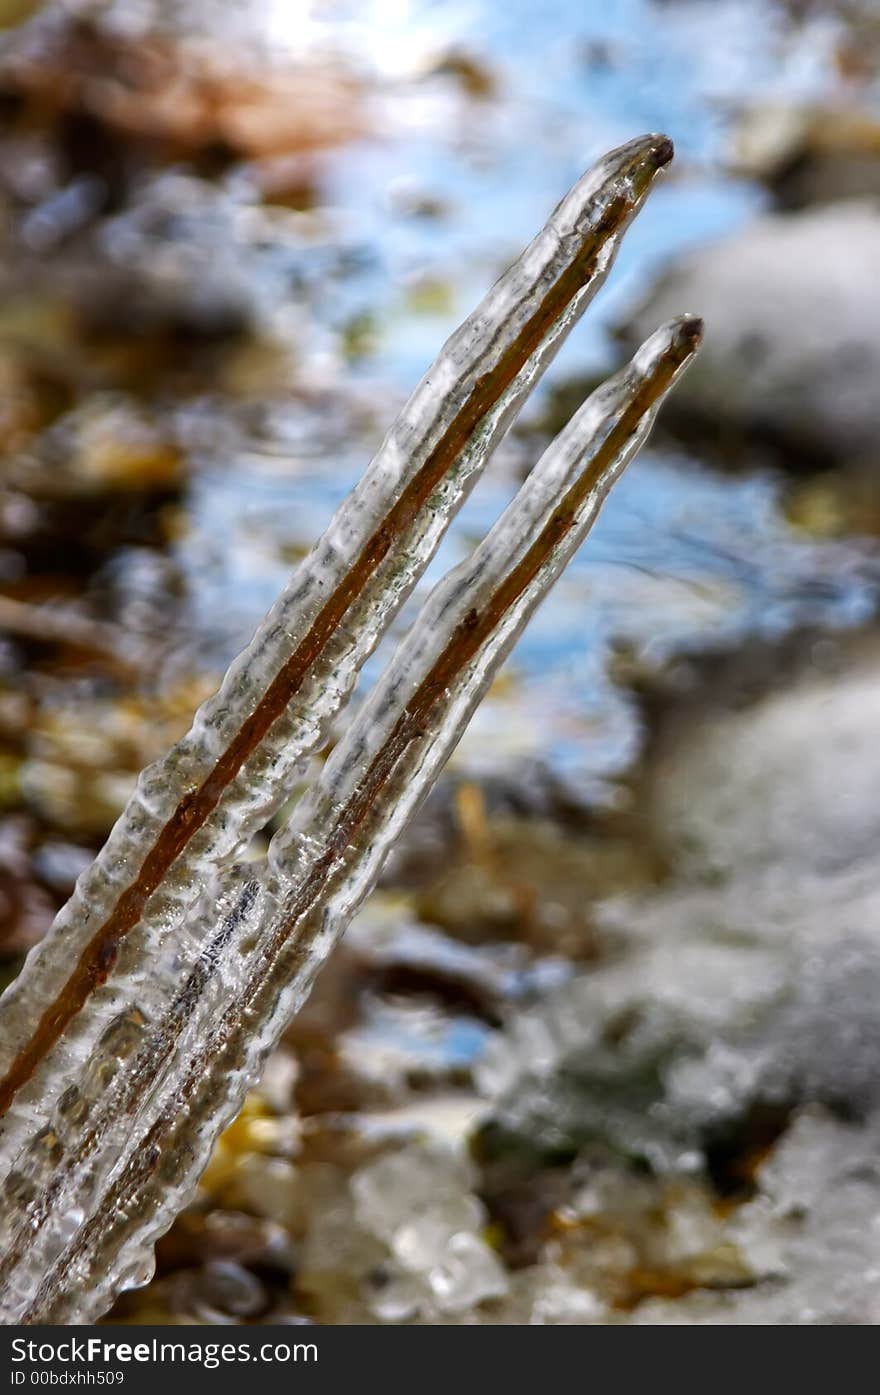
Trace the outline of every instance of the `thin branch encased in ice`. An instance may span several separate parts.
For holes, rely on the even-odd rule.
[[[77,1218],[70,1235],[59,1236],[50,1206],[33,1232],[39,1208],[29,1208],[29,1245],[19,1245],[19,1268],[8,1267],[17,1245],[6,1249],[6,1279],[17,1292],[15,1318],[31,1322],[82,1319],[99,1312],[119,1286],[148,1271],[152,1242],[191,1193],[220,1127],[236,1112],[266,1053],[311,986],[314,976],[378,874],[385,854],[433,782],[497,669],[534,609],[589,530],[608,491],[646,437],[660,402],[698,346],[700,322],[685,318],[654,334],[629,367],[598,389],[554,442],[483,543],[435,589],[391,664],[293,818],[290,829],[275,836],[265,874],[242,869],[233,902],[221,924],[204,908],[213,932],[198,964],[163,1020],[133,1024],[122,1083],[98,1102],[109,1128],[99,1139],[93,1112],[69,1158],[46,1170],[44,1197],[67,1175],[69,1185],[54,1192],[53,1207]]]
[[[169,995],[202,950],[189,910],[218,864],[232,855],[285,797],[303,756],[321,744],[330,721],[347,699],[359,669],[424,569],[446,528],[496,443],[569,330],[604,279],[626,228],[672,149],[665,137],[638,139],[605,157],[567,194],[544,229],[447,344],[399,416],[365,475],[267,617],[249,648],[232,665],[218,694],[199,710],[190,733],[161,761],[147,770],[102,851],[0,1005],[0,1127],[6,1159],[31,1132],[34,1119],[75,1080],[104,1032],[142,995],[144,965],[166,980]]]

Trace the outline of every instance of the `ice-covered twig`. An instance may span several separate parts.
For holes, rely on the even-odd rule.
[[[314,976],[377,875],[385,854],[430,787],[497,668],[535,607],[588,531],[608,490],[649,431],[657,406],[698,344],[699,321],[681,320],[653,335],[629,368],[595,392],[545,454],[507,511],[470,558],[435,589],[388,670],[286,829],[274,838],[265,872],[241,869],[235,896],[218,926],[210,905],[202,908],[206,923],[214,925],[200,960],[162,1021],[127,1018],[103,1053],[111,1070],[126,1047],[118,1087],[106,1086],[92,1106],[81,1094],[67,1101],[51,1132],[67,1155],[39,1157],[45,1178],[5,1255],[8,1282],[17,1253],[23,1262],[19,1320],[55,1322],[100,1312],[115,1288],[148,1272],[152,1242],[191,1192],[221,1126],[235,1113],[266,1052],[311,987]],[[59,1247],[56,1217],[61,1204],[80,1222]]]
[[[233,663],[217,695],[201,708],[188,735],[161,761],[144,771],[134,794],[100,854],[3,1000],[0,1042],[0,1114],[4,1149],[14,1148],[17,1111],[29,1129],[32,1102],[63,1091],[122,1004],[113,992],[95,996],[102,985],[123,983],[157,955],[172,933],[178,940],[177,974],[187,956],[186,914],[214,868],[229,859],[282,802],[304,756],[322,744],[329,722],[346,701],[360,668],[429,561],[446,527],[496,444],[569,330],[604,280],[624,231],[672,151],[667,138],[648,135],[606,155],[565,197],[542,231],[447,343],[397,419],[370,466],[264,621],[248,649]]]
[[[115,961],[103,967],[106,985],[93,984],[83,1009],[63,1027],[17,1090],[5,1151],[4,1212],[0,1261],[5,1321],[81,1321],[102,1311],[118,1290],[149,1274],[153,1242],[192,1191],[220,1127],[234,1114],[266,1051],[310,987],[316,971],[375,879],[388,848],[427,791],[524,622],[586,533],[608,489],[647,433],[659,402],[697,344],[697,321],[679,321],[654,335],[627,370],[598,389],[548,451],[495,528],[467,563],[453,572],[432,595],[397,657],[284,832],[273,841],[267,867],[231,869],[193,906],[194,894],[179,915],[179,934],[129,939]],[[461,495],[461,466],[423,502],[429,516],[419,522],[407,514],[389,541],[385,581],[382,560],[364,580],[350,611],[362,624],[375,626],[373,641],[349,634],[343,646],[349,670],[374,641],[376,623],[367,594],[379,612],[379,628],[397,603],[392,575],[407,590],[424,559],[405,549],[415,533],[428,553],[441,523]],[[530,352],[525,393],[569,310],[546,319]],[[626,147],[645,179],[648,155],[655,168],[667,151],[657,138]],[[539,238],[521,262],[520,294],[532,296]],[[521,310],[493,316],[488,300],[482,318],[502,320],[501,339],[517,324],[521,343]],[[351,587],[363,553],[351,548],[338,586]],[[247,827],[255,801],[226,817]],[[559,219],[571,196],[551,220],[551,241],[559,242]],[[501,429],[485,406],[484,434]],[[494,293],[509,301],[509,272]],[[446,383],[447,394],[460,400],[460,383]],[[619,152],[611,187],[620,184]],[[326,557],[331,573],[339,552]]]

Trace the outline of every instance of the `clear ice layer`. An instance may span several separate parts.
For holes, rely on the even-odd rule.
[[[1,1315],[5,1322],[87,1322],[102,1313],[118,1292],[150,1277],[153,1243],[189,1198],[220,1130],[237,1111],[264,1058],[377,876],[390,847],[425,795],[530,614],[586,535],[610,487],[649,432],[657,407],[698,345],[699,323],[679,320],[653,335],[629,366],[592,395],[545,454],[485,541],[434,590],[383,678],[272,846],[266,867],[234,866],[234,853],[283,798],[304,755],[320,744],[364,661],[417,579],[489,453],[609,267],[622,233],[670,151],[664,139],[649,136],[607,156],[560,204],[547,226],[446,346],[398,419],[366,474],[184,740],[145,774],[106,846],[3,1001],[0,1103],[5,1107],[0,1235]],[[447,1256],[491,1286],[494,1272],[482,1254]]]

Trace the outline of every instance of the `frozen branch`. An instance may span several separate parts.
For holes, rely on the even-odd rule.
[[[183,742],[145,774],[106,847],[1,1005],[4,1200],[0,1268],[4,1321],[83,1321],[100,1314],[119,1290],[150,1276],[153,1244],[191,1194],[220,1130],[236,1112],[265,1057],[376,877],[388,850],[429,789],[522,626],[588,531],[609,488],[647,435],[659,404],[698,345],[699,321],[677,320],[650,338],[629,366],[592,395],[545,454],[489,535],[433,592],[400,649],[289,824],[274,838],[265,868],[230,865],[235,851],[280,803],[304,754],[321,744],[361,666],[422,571],[486,458],[610,265],[622,233],[672,149],[662,137],[647,137],[609,155],[579,182],[528,249],[448,343],[387,436],[375,460]]]

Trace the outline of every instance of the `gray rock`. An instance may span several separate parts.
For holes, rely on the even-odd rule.
[[[732,165],[737,173],[763,181],[771,192],[778,207],[793,209],[849,198],[880,195],[880,122],[872,110],[838,105],[799,106],[760,103],[744,113],[734,134]]]
[[[663,1172],[699,1165],[720,1140],[748,1150],[750,1120],[771,1113],[780,1119],[799,1105],[820,1105],[880,1129],[880,1030],[875,1009],[880,989],[880,895],[875,852],[880,826],[880,764],[875,726],[880,675],[876,643],[866,639],[848,666],[832,676],[815,673],[738,711],[692,714],[658,742],[644,797],[646,823],[662,833],[672,873],[666,885],[603,904],[596,913],[609,952],[604,960],[513,1020],[489,1046],[479,1071],[481,1087],[494,1104],[478,1140],[485,1157],[567,1157],[596,1142]]]
[[[621,331],[624,341],[636,341],[677,309],[697,310],[706,320],[707,332],[703,350],[678,390],[676,407],[711,423],[768,435],[807,457],[851,458],[875,452],[880,441],[880,306],[880,202],[868,199],[840,202],[797,214],[765,216],[729,239],[689,255],[662,277]]]
[[[644,798],[650,820],[677,870],[694,880],[711,880],[714,885],[747,876],[752,887],[771,869],[785,869],[789,900],[795,887],[816,876],[826,881],[866,865],[873,874],[880,829],[880,746],[877,741],[877,713],[880,700],[880,654],[875,640],[865,637],[838,672],[807,671],[786,689],[771,691],[735,711],[721,707],[703,713],[697,722],[690,712],[671,717],[657,739]]]

